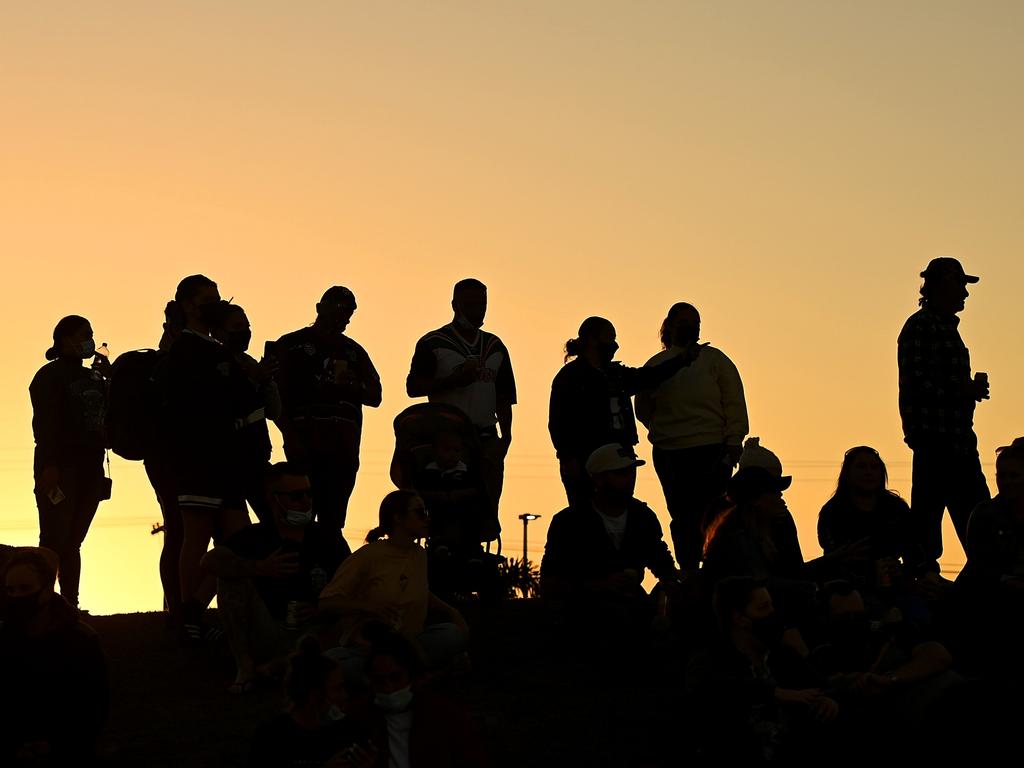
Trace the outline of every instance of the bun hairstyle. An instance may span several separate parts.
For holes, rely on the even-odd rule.
[[[301,639],[295,652],[290,656],[284,683],[286,695],[292,706],[302,706],[309,700],[310,696],[323,688],[331,674],[337,669],[338,665],[334,660],[324,655],[319,642],[315,636],[307,635]]]
[[[63,340],[78,331],[83,325],[87,325],[89,321],[83,317],[75,315],[70,315],[61,319],[54,328],[53,335],[53,345],[45,353],[45,358],[49,361],[56,360],[60,355],[59,348]]]
[[[613,328],[612,323],[607,319],[597,316],[591,316],[584,320],[580,327],[576,338],[570,339],[565,343],[564,348],[565,354],[564,361],[567,362],[571,358],[578,357],[583,351],[587,340],[591,339],[607,328]]]
[[[382,501],[379,512],[379,522],[378,526],[369,531],[366,537],[366,542],[370,543],[381,539],[386,535],[390,535],[394,529],[395,519],[408,511],[410,502],[414,499],[419,498],[419,494],[411,490],[395,490],[386,495]]]

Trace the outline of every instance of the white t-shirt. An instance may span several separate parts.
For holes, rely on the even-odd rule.
[[[413,713],[408,711],[386,715],[388,739],[389,768],[410,768],[409,747]]]
[[[595,512],[599,515],[610,538],[616,550],[620,549],[626,528],[628,515],[628,510],[617,516],[610,516],[603,513],[595,506]]]

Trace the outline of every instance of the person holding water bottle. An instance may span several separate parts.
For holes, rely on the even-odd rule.
[[[74,607],[78,607],[81,570],[81,548],[101,501],[110,497],[110,482],[104,473],[105,440],[104,423],[110,367],[105,344],[98,351],[91,325],[85,317],[70,315],[59,320],[53,331],[53,344],[46,352],[47,363],[35,375],[29,388],[33,411],[32,425],[35,442],[34,465],[35,492],[40,522],[40,545],[56,552],[59,558],[58,578],[62,597]],[[93,361],[90,367],[83,366],[84,359]]]

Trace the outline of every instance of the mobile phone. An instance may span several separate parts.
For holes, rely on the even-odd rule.
[[[112,493],[112,479],[108,477],[103,477],[100,481],[98,488],[98,499],[102,501],[111,499]]]
[[[264,359],[268,359],[276,357],[278,352],[277,345],[277,341],[265,341],[263,355]]]

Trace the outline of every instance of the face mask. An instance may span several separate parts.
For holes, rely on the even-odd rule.
[[[284,510],[284,520],[287,525],[293,527],[304,527],[310,524],[313,519],[313,510],[312,508],[305,510]]]
[[[407,687],[388,694],[380,693],[376,694],[374,700],[377,707],[391,714],[397,714],[408,710],[411,705],[413,698],[413,693],[410,687]]]
[[[336,722],[345,718],[345,713],[336,705],[331,704],[325,715],[325,722]]]
[[[94,356],[96,353],[96,348],[94,339],[88,339],[80,343],[80,355],[84,360]]]
[[[23,624],[28,622],[34,617],[41,607],[39,601],[40,593],[36,592],[31,594],[7,598],[6,615],[8,621],[12,624]]]
[[[245,352],[249,347],[251,342],[252,334],[251,330],[245,331],[234,331],[226,334],[225,345],[231,351],[239,354]]]
[[[771,649],[777,646],[782,638],[785,628],[781,619],[775,614],[766,617],[757,619],[751,619],[752,624],[751,629],[753,635],[766,649]]]

